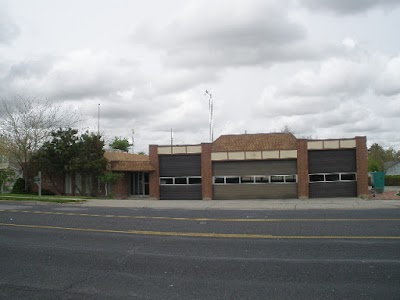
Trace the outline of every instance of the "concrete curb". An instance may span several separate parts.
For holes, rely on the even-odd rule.
[[[90,207],[108,207],[131,208],[169,209],[200,210],[313,210],[351,210],[355,209],[359,210],[368,209],[400,209],[400,200],[366,200],[350,198],[328,198],[330,199],[306,200],[293,199],[281,200],[225,200],[221,201],[183,200],[93,200],[89,200],[83,203],[71,204],[75,206]]]

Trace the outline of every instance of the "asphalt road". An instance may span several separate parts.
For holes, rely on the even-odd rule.
[[[210,211],[90,208],[60,205],[23,205],[0,202],[0,299],[288,299],[400,299],[400,210],[339,211]]]

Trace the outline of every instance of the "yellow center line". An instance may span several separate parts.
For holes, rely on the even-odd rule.
[[[194,232],[175,232],[153,231],[129,230],[96,229],[90,228],[78,228],[54,226],[33,225],[23,224],[18,224],[0,223],[0,226],[25,228],[40,229],[65,230],[66,231],[91,232],[98,233],[112,233],[136,235],[164,236],[185,237],[196,237],[219,238],[244,239],[376,239],[383,240],[387,239],[394,240],[400,240],[400,236],[328,236],[306,236],[302,235],[298,236],[278,236],[266,234],[236,234],[216,233]]]
[[[250,218],[201,218],[179,217],[146,216],[138,216],[116,215],[109,215],[77,213],[54,212],[44,211],[15,210],[0,209],[0,212],[23,213],[54,215],[76,216],[87,217],[115,218],[140,219],[160,220],[181,221],[198,221],[221,222],[266,222],[264,223],[273,222],[359,222],[382,221],[400,221],[400,218],[332,218],[327,219],[319,218],[314,218],[280,219],[272,219]]]

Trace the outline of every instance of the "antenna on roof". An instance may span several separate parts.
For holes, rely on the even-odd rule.
[[[210,141],[213,142],[213,100],[212,95],[207,89],[204,94],[209,96],[209,127]]]

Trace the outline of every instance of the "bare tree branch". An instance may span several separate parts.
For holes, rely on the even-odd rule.
[[[2,113],[0,117],[0,138],[3,140],[0,143],[0,150],[7,155],[10,161],[18,166],[22,169],[27,189],[28,187],[28,176],[30,169],[31,158],[41,146],[49,138],[52,131],[61,128],[67,128],[75,126],[79,119],[76,113],[72,110],[67,108],[61,103],[35,97],[16,96],[11,99],[2,99],[0,104]]]

